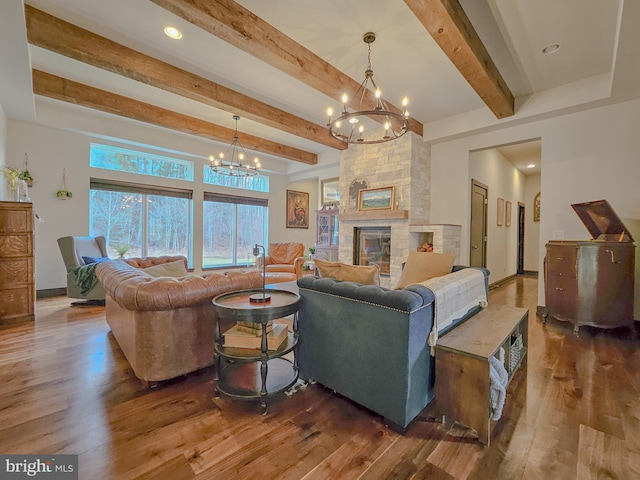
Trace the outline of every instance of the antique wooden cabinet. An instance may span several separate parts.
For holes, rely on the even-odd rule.
[[[316,252],[315,257],[321,260],[338,261],[338,216],[339,210],[337,204],[327,203],[321,209],[316,211],[317,225]]]
[[[631,234],[622,223],[606,200],[602,200],[572,205],[572,206],[593,237],[592,241],[549,241],[546,246],[545,273],[545,292],[546,314],[560,320],[572,322],[576,334],[582,324],[604,328],[627,326],[633,329],[634,298],[635,248]]]
[[[35,285],[34,276],[34,242],[32,204],[19,202],[0,202],[0,325],[2,325],[34,320]]]

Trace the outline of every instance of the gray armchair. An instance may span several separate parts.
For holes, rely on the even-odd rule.
[[[67,297],[72,298],[83,299],[85,302],[73,302],[71,306],[90,305],[104,305],[105,297],[105,291],[99,281],[87,293],[82,294],[80,285],[76,284],[76,277],[72,268],[86,265],[82,257],[102,258],[107,256],[106,240],[104,236],[92,237],[70,236],[58,238],[58,243],[67,272]]]

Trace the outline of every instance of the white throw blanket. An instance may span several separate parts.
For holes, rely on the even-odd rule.
[[[479,270],[471,268],[466,268],[443,276],[430,279],[419,284],[428,288],[433,292],[435,297],[433,329],[429,335],[428,343],[431,348],[431,354],[434,355],[434,348],[438,338],[438,334],[451,325],[453,321],[461,317],[473,307],[479,305],[483,308],[487,306],[487,297],[484,280],[484,274]]]

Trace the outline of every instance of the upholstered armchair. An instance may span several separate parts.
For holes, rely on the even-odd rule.
[[[76,267],[86,265],[82,257],[103,258],[108,256],[107,253],[106,240],[104,236],[92,237],[70,236],[58,238],[58,244],[60,249],[67,273],[67,297],[72,298],[82,299],[89,302],[73,302],[72,306],[91,304],[104,304],[105,296],[105,291],[99,281],[85,294],[81,293],[81,286],[76,283],[76,276],[73,270]]]
[[[266,272],[283,272],[295,274],[296,279],[302,277],[302,268],[304,261],[304,245],[301,243],[269,243],[268,254],[265,258]]]

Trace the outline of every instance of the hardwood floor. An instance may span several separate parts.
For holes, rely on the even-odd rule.
[[[35,324],[0,328],[0,453],[56,453],[79,454],[79,478],[84,479],[366,479],[640,479],[640,341],[632,340],[624,329],[605,331],[582,327],[578,338],[573,335],[570,325],[551,320],[544,326],[536,316],[537,278],[519,277],[490,292],[490,303],[522,306],[530,309],[528,367],[511,384],[503,416],[492,435],[491,447],[482,447],[471,432],[457,425],[447,430],[431,418],[428,406],[402,436],[384,427],[377,416],[315,383],[289,397],[281,395],[270,401],[268,416],[260,416],[258,403],[213,398],[213,373],[210,368],[160,385],[149,391],[134,376],[104,321],[104,307],[70,307],[67,298],[44,299],[37,302]]]

